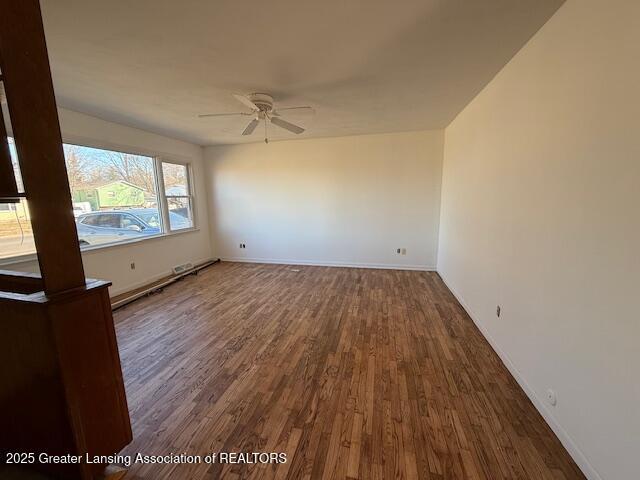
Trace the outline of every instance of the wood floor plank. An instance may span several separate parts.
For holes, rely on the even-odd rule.
[[[231,263],[222,262],[114,312],[135,441],[121,453],[159,455],[182,453],[203,456],[213,452],[286,452],[286,464],[198,464],[184,465],[134,464],[127,470],[126,479],[371,479],[486,480],[509,479],[581,479],[585,478],[436,272],[425,272]]]

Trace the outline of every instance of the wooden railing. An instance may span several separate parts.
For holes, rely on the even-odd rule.
[[[8,292],[26,294],[31,294],[43,290],[43,284],[41,276],[38,274],[33,273],[17,272],[4,270],[0,270],[0,292]]]

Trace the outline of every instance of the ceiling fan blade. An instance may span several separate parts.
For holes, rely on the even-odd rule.
[[[296,110],[305,111],[309,113],[315,113],[315,111],[312,107],[308,106],[297,106],[293,107],[288,107],[278,108],[276,112],[271,112],[277,114],[282,111]]]
[[[201,118],[211,117],[232,116],[249,116],[254,114],[243,112],[234,112],[232,113],[219,113],[203,114],[199,114],[198,117]]]
[[[254,118],[247,126],[245,129],[242,133],[242,135],[248,135],[252,134],[259,122],[259,118]]]
[[[259,109],[250,99],[243,95],[235,94],[232,95],[240,102],[249,108],[254,111],[259,111]]]
[[[284,129],[296,134],[299,134],[305,131],[305,129],[284,120],[278,117],[271,117],[270,122]]]

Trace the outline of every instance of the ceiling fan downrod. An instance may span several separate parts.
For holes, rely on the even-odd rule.
[[[268,122],[267,123],[268,118],[266,114],[265,115],[264,121],[265,129],[265,139],[264,137],[265,144],[268,144],[267,124]]]

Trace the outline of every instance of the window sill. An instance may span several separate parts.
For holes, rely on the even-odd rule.
[[[166,238],[170,238],[179,235],[201,231],[196,227],[192,227],[171,232],[119,242],[113,242],[90,246],[81,247],[82,254],[88,253],[90,254],[94,252],[106,249],[129,246],[150,241]],[[36,253],[31,253],[22,255],[4,258],[0,258],[0,266],[6,266],[33,261],[37,261],[37,257]]]

